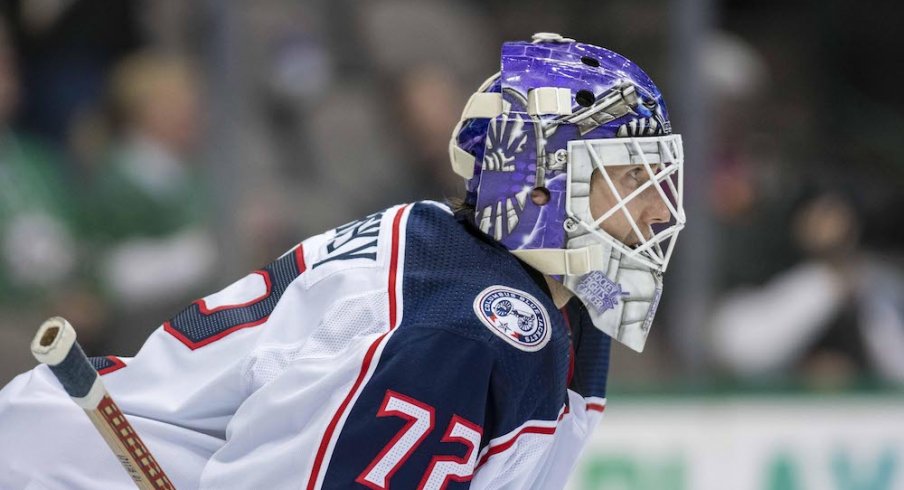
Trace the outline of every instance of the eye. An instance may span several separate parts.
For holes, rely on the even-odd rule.
[[[647,175],[645,171],[642,167],[637,167],[629,171],[629,176],[634,180],[639,183],[646,180]]]
[[[632,189],[639,187],[649,180],[649,175],[643,166],[637,166],[627,171],[624,175],[623,180],[625,186]]]

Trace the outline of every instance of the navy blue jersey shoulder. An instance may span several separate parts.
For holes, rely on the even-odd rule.
[[[417,203],[411,207],[405,229],[401,321],[386,342],[370,378],[357,398],[338,438],[321,488],[416,488],[434,468],[433,460],[464,461],[486,447],[490,440],[506,435],[531,420],[555,421],[566,400],[566,386],[569,366],[569,335],[562,315],[540,285],[511,253],[460,223],[447,210],[430,203]],[[519,291],[524,294],[510,302],[522,306],[521,314],[548,317],[549,340],[527,352],[491,330],[477,315],[473,304],[485,289]],[[467,488],[467,479],[446,479],[444,489]],[[445,436],[460,423],[472,437],[451,438]],[[418,439],[409,447],[401,448],[402,434]],[[524,314],[525,303],[535,308]]]
[[[507,392],[522,398],[518,404],[507,400],[496,400],[500,410],[530,410],[534,418],[553,419],[564,404],[569,361],[569,339],[564,319],[544,289],[509,251],[459,221],[444,208],[430,203],[415,203],[407,220],[403,288],[403,312],[401,328],[440,328],[460,336],[479,340],[490,345],[496,357],[496,376],[499,383],[514,384],[502,387],[494,393]],[[479,293],[493,286],[522,291],[533,297],[547,313],[550,321],[550,340],[546,346],[535,352],[524,351],[505,341],[478,318],[474,305]],[[524,413],[512,413],[510,417],[502,417],[520,425],[528,415]]]
[[[564,334],[563,321],[549,296],[510,252],[461,223],[444,208],[430,203],[416,203],[412,207],[406,228],[403,291],[404,306],[403,322],[434,325],[454,330],[461,335],[480,338],[493,343],[500,340],[481,323],[473,311],[473,303],[479,293],[490,286],[502,286],[526,292],[539,301],[555,323],[554,337]],[[498,342],[501,347],[508,344]]]

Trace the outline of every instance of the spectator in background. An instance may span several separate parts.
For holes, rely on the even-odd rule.
[[[712,319],[714,356],[736,374],[750,378],[770,376],[793,376],[815,387],[841,387],[865,377],[875,377],[904,385],[904,278],[904,274],[893,259],[868,252],[860,243],[861,219],[850,199],[837,192],[822,192],[804,202],[792,218],[791,236],[804,255],[803,260],[775,276],[759,288],[741,289],[727,295],[718,302]]]
[[[457,122],[458,114],[457,108],[463,105],[466,100],[465,94],[455,82],[455,72],[439,63],[425,64],[408,69],[401,76],[399,82],[399,119],[403,135],[408,145],[410,164],[407,170],[424,197],[435,199],[448,198],[460,194],[462,185],[460,178],[448,171],[448,139]]]
[[[18,116],[17,125],[60,145],[66,144],[72,123],[94,109],[103,96],[104,82],[112,66],[125,55],[141,46],[144,28],[141,24],[145,2],[141,0],[120,0],[113,2],[103,0],[53,1],[7,0],[0,4],[0,9],[7,13],[13,24],[23,85],[22,109]]]
[[[205,225],[206,186],[195,161],[195,152],[200,142],[201,104],[198,83],[191,63],[179,58],[151,53],[141,53],[125,59],[112,73],[110,91],[115,117],[114,137],[106,159],[97,169],[83,208],[82,222],[86,238],[93,246],[94,268],[101,294],[114,310],[114,318],[121,318],[113,334],[121,339],[109,347],[130,355],[148,331],[158,325],[174,312],[175,303],[202,290],[212,275],[216,255],[214,242]],[[123,325],[133,325],[142,330],[122,332]]]
[[[0,379],[5,377],[29,362],[26,346],[35,326],[46,312],[49,294],[69,279],[76,261],[75,252],[67,211],[70,207],[66,197],[66,187],[60,174],[60,160],[54,152],[37,140],[13,130],[12,123],[19,101],[20,87],[14,51],[8,37],[5,22],[0,18]]]
[[[400,156],[408,182],[417,182],[414,190],[401,197],[407,200],[448,198],[459,195],[463,185],[460,179],[448,171],[448,151],[449,139],[472,87],[478,86],[492,70],[498,70],[498,51],[485,48],[497,43],[491,36],[493,30],[480,10],[473,5],[445,0],[429,0],[415,3],[403,0],[390,0],[361,5],[359,15],[362,28],[361,32],[375,76],[387,90],[384,111],[394,121],[395,137],[404,150]]]

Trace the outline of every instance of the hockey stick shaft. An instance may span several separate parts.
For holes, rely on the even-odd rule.
[[[99,375],[91,365],[77,341],[74,328],[62,317],[52,317],[41,325],[31,345],[32,354],[42,363],[46,363],[69,395],[85,412],[138,488],[145,490],[174,490],[174,487],[124,415],[106,390]]]

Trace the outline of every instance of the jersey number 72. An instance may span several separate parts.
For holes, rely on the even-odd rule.
[[[377,416],[382,417],[396,416],[407,420],[406,424],[387,444],[364,471],[356,478],[356,482],[376,490],[384,490],[389,488],[389,482],[393,475],[418,448],[435,426],[435,411],[434,407],[392,390],[387,390]],[[482,433],[481,427],[457,415],[453,415],[441,440],[443,442],[457,442],[463,444],[468,448],[464,457],[442,456],[434,455],[417,488],[428,490],[444,489],[450,480],[462,482],[470,480],[473,473]]]

